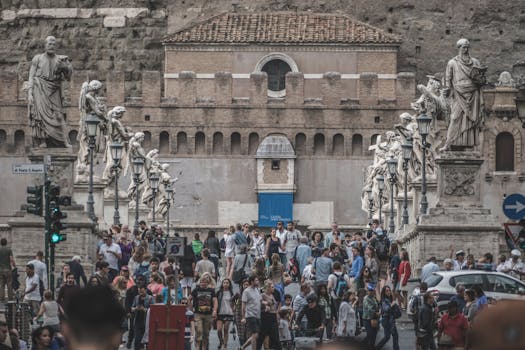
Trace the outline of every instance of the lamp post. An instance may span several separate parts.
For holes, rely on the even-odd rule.
[[[389,175],[390,189],[390,206],[389,229],[389,233],[395,233],[394,212],[394,185],[396,181],[396,172],[398,163],[397,159],[392,156],[387,160],[387,166]]]
[[[422,138],[423,153],[422,166],[422,195],[420,203],[421,209],[421,214],[427,214],[428,208],[428,203],[426,195],[427,190],[426,185],[426,152],[427,144],[426,139],[429,134],[430,130],[430,125],[432,118],[424,114],[422,114],[416,118],[418,126],[418,131]]]
[[[120,225],[119,203],[118,200],[119,192],[118,185],[119,173],[119,169],[120,161],[122,156],[123,146],[121,143],[113,142],[110,145],[110,151],[113,162],[113,166],[112,166],[114,174],[115,188],[115,193],[114,206],[115,208],[113,220],[114,225]]]
[[[88,138],[88,142],[90,162],[90,167],[89,184],[87,204],[88,210],[88,215],[94,224],[97,220],[95,214],[94,208],[93,185],[93,169],[94,155],[96,144],[96,139],[99,121],[98,117],[90,113],[85,120]]]
[[[167,207],[166,218],[167,219],[166,226],[167,235],[169,238],[170,230],[170,223],[169,214],[174,191],[170,184],[166,189],[166,196],[167,204],[166,202]]]
[[[377,183],[379,192],[379,225],[382,225],[382,196],[385,184],[384,181],[384,176],[382,175],[377,175],[376,178]]]
[[[369,218],[368,216],[370,226],[372,225],[373,213],[373,194],[372,189],[371,187],[367,187],[367,188],[365,191],[367,195],[367,198],[369,206]]]
[[[133,168],[135,187],[136,196],[135,201],[135,217],[134,230],[138,230],[139,226],[139,187],[140,175],[142,174],[144,163],[144,159],[139,157],[133,159]]]
[[[408,139],[406,143],[402,145],[403,164],[404,176],[404,199],[403,208],[402,221],[403,225],[407,225],[409,222],[409,217],[407,208],[408,206],[408,193],[407,195],[408,187],[408,164],[412,156],[413,145],[411,139]]]
[[[156,195],[158,188],[160,179],[158,175],[154,174],[152,174],[149,178],[150,186],[152,190],[153,194],[153,210],[152,217],[154,223],[155,221],[155,217],[156,205]]]

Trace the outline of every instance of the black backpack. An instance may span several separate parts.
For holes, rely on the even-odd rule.
[[[381,260],[387,260],[388,258],[389,248],[390,244],[388,239],[385,234],[384,234],[377,237],[376,246],[376,251],[377,257]]]

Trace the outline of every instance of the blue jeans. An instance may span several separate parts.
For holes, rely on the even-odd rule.
[[[378,331],[378,328],[373,328],[371,325],[371,320],[369,319],[363,319],[364,324],[366,331],[366,343],[373,347],[375,346],[375,343]]]
[[[382,325],[384,330],[384,336],[379,342],[376,347],[376,349],[380,349],[389,341],[391,336],[393,339],[393,349],[395,350],[399,350],[399,338],[397,329],[395,321],[391,322],[387,319],[383,319],[382,321]]]

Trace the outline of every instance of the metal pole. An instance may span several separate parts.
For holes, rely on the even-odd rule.
[[[95,223],[94,201],[93,192],[93,163],[94,155],[93,157],[95,146],[95,138],[93,137],[89,137],[90,163],[90,167],[89,184],[87,204],[88,208],[88,214],[91,220]]]
[[[169,215],[171,198],[170,200],[168,197],[167,202],[167,210],[166,217],[167,221],[166,226],[167,235],[169,238],[170,230],[170,226]]]
[[[47,271],[46,271],[48,278],[48,282],[50,279],[51,264],[50,261],[50,249],[49,245],[50,229],[50,223],[49,206],[50,208],[49,199],[49,195],[50,181],[48,178],[48,168],[49,164],[46,158],[45,160],[44,169],[45,169],[44,174],[44,209],[45,231],[45,236],[44,234],[45,242],[45,250],[44,248],[45,254],[45,260]],[[54,290],[54,288],[51,289]]]
[[[381,190],[379,190],[379,224],[381,227],[382,223],[382,195],[383,191]]]
[[[428,203],[426,194],[427,190],[426,181],[426,150],[427,146],[426,141],[426,135],[422,135],[423,154],[422,165],[422,196],[420,204],[421,208],[421,213],[423,214],[427,214],[428,207]]]
[[[371,200],[369,200],[369,222],[370,226],[371,226],[373,218],[373,199]]]
[[[139,178],[140,180],[139,175],[135,175],[135,178],[134,178],[136,189],[135,188],[136,193],[136,197],[135,217],[135,221],[134,228],[137,232],[138,231],[139,225]]]
[[[408,188],[408,161],[405,160],[403,163],[404,177],[404,194],[403,213],[402,217],[403,219],[403,225],[407,225],[409,222],[409,217],[407,208],[408,206],[408,196],[407,192]]]
[[[115,198],[114,205],[115,209],[114,216],[114,225],[120,225],[119,205],[118,198],[118,175],[119,171],[118,167],[118,163],[114,163],[115,180],[114,178],[115,184]]]
[[[156,196],[156,191],[155,189],[151,190],[153,191],[153,206],[152,221],[154,222],[156,221],[155,210],[156,200],[155,202]]]
[[[395,231],[394,214],[394,187],[395,179],[393,175],[391,175],[390,178],[390,186],[391,184],[390,193],[390,209],[389,228],[389,233],[394,233]]]

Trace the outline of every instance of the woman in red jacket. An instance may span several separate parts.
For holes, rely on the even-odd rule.
[[[408,281],[411,275],[411,267],[409,261],[408,252],[404,250],[401,253],[401,262],[399,266],[399,285],[400,285],[399,289],[401,293],[401,302],[400,306],[401,306],[403,310],[406,310],[408,299]]]

